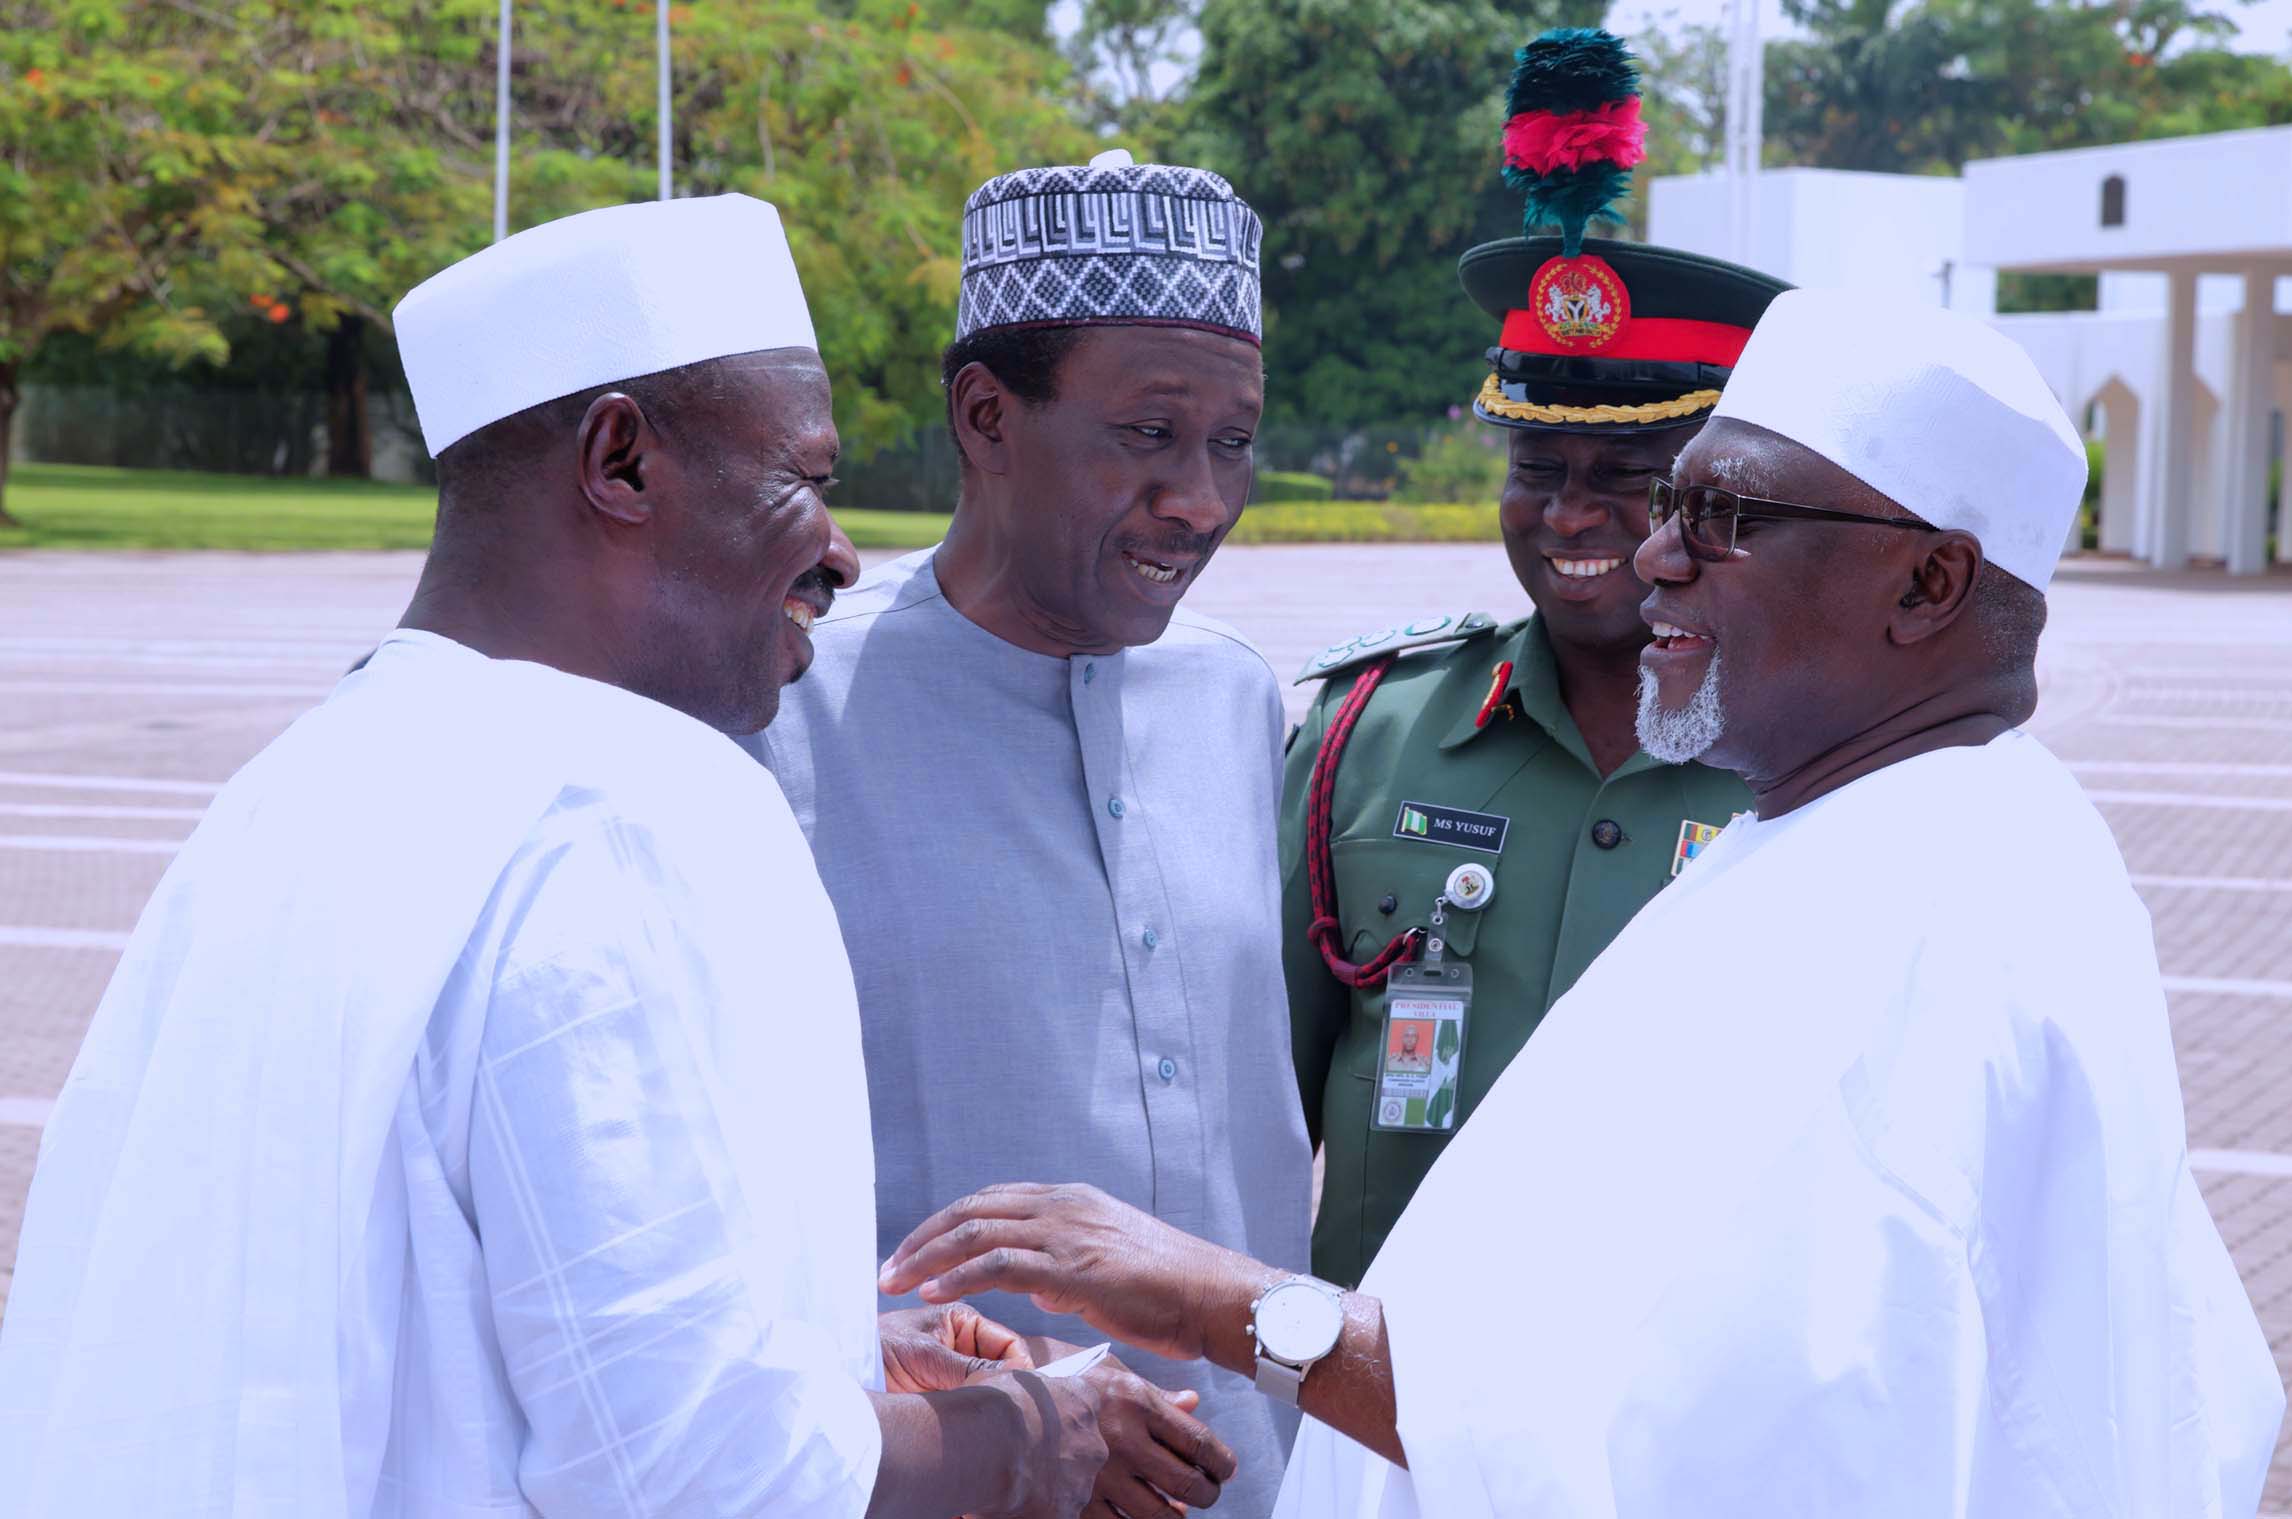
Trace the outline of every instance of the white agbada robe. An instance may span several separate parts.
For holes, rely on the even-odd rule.
[[[491,660],[435,635],[402,631],[225,787],[144,912],[43,1137],[0,1355],[0,1512],[30,1515],[861,1514],[873,1485],[881,1438],[864,1390],[877,1385],[870,1128],[851,978],[832,911],[776,784],[728,739],[641,696],[532,664]]]
[[[1481,1516],[1792,1516],[2189,1519],[2254,1513],[2285,1401],[2259,1327],[2188,1169],[2182,1107],[2149,924],[2109,832],[2068,773],[2033,737],[2018,733],[1897,763],[1774,822],[1741,819],[1635,918],[1550,1015],[1418,1192],[1363,1284],[1384,1302],[1407,1472],[1307,1420],[1276,1512],[1294,1519],[1477,1519]]]

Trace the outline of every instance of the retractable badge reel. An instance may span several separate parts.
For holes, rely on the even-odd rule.
[[[1472,986],[1470,966],[1446,959],[1444,929],[1450,899],[1445,894],[1434,901],[1423,959],[1393,966],[1388,974],[1376,1095],[1372,1115],[1372,1129],[1389,1132],[1450,1133],[1455,1127],[1461,1064]]]

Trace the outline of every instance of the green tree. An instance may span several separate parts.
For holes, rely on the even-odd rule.
[[[247,221],[243,168],[260,126],[239,111],[237,91],[212,70],[200,24],[172,6],[126,6],[108,0],[0,0],[0,519],[5,519],[6,458],[22,369],[52,334],[83,331],[171,366],[221,358],[228,349],[215,315],[203,304],[186,270],[250,279],[260,259]]]
[[[1789,164],[1896,172],[1952,172],[1966,158],[1987,150],[1998,132],[1993,90],[1970,73],[1968,45],[1988,43],[1924,3],[1904,9],[1890,0],[1785,0],[1785,13],[1809,34],[1806,39],[1771,42],[1767,47],[1763,130],[1771,159]]]
[[[936,353],[951,323],[959,265],[959,212],[968,190],[997,170],[1088,151],[1071,113],[1067,68],[1045,36],[1043,0],[945,6],[945,24],[914,0],[714,0],[671,8],[675,188],[678,194],[752,193],[776,202],[787,219],[837,396],[838,421],[860,449],[892,441],[937,416]],[[300,321],[326,335],[333,401],[336,469],[364,473],[363,381],[367,339],[400,293],[489,236],[496,11],[490,0],[303,0],[284,24],[258,0],[245,0],[264,22],[242,45],[264,90],[249,107],[285,124],[258,206],[271,268],[262,290],[290,288]],[[655,8],[645,0],[518,0],[512,30],[512,227],[657,194]]]
[[[260,251],[252,269],[236,271],[240,284],[211,290],[209,308],[296,322],[324,341],[329,474],[369,475],[373,449],[366,400],[370,341],[389,326],[388,309],[411,284],[481,244],[487,223],[490,146],[471,120],[481,101],[493,9],[476,0],[298,0],[292,6],[242,0],[232,10],[209,13],[231,30],[219,64],[239,93],[236,116],[259,127],[240,164],[240,196],[228,209]]]
[[[837,422],[856,451],[895,442],[941,416],[936,357],[951,333],[959,274],[961,207],[969,192],[990,175],[1028,164],[1077,160],[1092,147],[1074,112],[1070,69],[1044,32],[1040,0],[927,8],[913,0],[714,0],[672,10],[676,193],[748,193],[773,201],[785,217],[828,369],[834,380]],[[655,194],[654,10],[646,0],[520,0],[512,207],[516,225]]]
[[[48,332],[74,330],[169,364],[225,360],[235,335],[297,329],[324,349],[332,469],[363,474],[370,459],[363,400],[368,365],[387,344],[390,309],[410,286],[490,237],[496,5],[481,0],[0,0],[0,429],[17,375]],[[937,417],[936,356],[952,325],[963,198],[995,171],[1087,153],[1067,65],[1045,33],[1043,0],[996,0],[927,10],[915,0],[712,0],[673,10],[677,193],[743,191],[774,200],[786,216],[836,390],[838,419],[858,449],[889,442]],[[513,31],[513,226],[655,194],[654,8],[645,0],[518,0]]]
[[[1476,387],[1493,328],[1456,283],[1455,257],[1474,242],[1518,233],[1521,207],[1499,180],[1502,93],[1515,47],[1550,25],[1597,23],[1605,0],[1205,0],[1200,19],[1202,49],[1179,151],[1226,174],[1264,218],[1269,421],[1345,426],[1443,413]]]
[[[0,137],[10,162],[0,181],[0,430],[22,368],[53,332],[90,332],[104,348],[173,366],[226,360],[235,339],[281,326],[309,332],[325,343],[332,472],[366,474],[371,456],[363,396],[370,327],[387,328],[387,308],[413,281],[483,241],[489,149],[465,123],[479,92],[482,0],[208,0],[201,4],[113,0],[14,0],[0,47]]]
[[[1083,0],[1077,27],[1066,47],[1084,87],[1085,113],[1092,125],[1122,141],[1161,141],[1183,127],[1182,70],[1187,61],[1186,46],[1198,22],[1198,0]]]
[[[1955,172],[1966,159],[2292,121],[2292,72],[2282,62],[2226,51],[2234,26],[2225,15],[2186,0],[1917,0],[1906,7],[1883,0],[1786,0],[1785,11],[1808,35],[1767,45],[1765,121],[1769,161],[1837,168],[1906,172]]]

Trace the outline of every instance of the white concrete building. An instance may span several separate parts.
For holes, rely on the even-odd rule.
[[[2292,126],[1975,162],[1958,178],[1786,169],[1759,174],[1749,247],[1730,247],[1727,188],[1721,175],[1658,179],[1650,187],[1650,240],[1749,263],[1799,284],[1864,288],[1990,315],[2030,351],[2069,412],[2108,445],[2099,512],[2100,545],[2171,569],[2196,558],[2221,560],[2233,574],[2256,573],[2265,566],[2270,457],[2292,476],[2292,240]],[[2090,313],[1994,316],[1999,270],[2098,273],[2099,309]],[[2285,489],[2275,528],[2278,555],[2292,561],[2292,488]]]

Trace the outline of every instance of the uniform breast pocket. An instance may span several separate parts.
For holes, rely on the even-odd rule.
[[[1395,937],[1413,928],[1428,929],[1434,904],[1457,866],[1472,861],[1496,872],[1499,855],[1398,838],[1337,839],[1331,853],[1347,959],[1358,965],[1377,957]],[[1381,989],[1357,993],[1348,1069],[1357,1079],[1375,1080],[1385,996]],[[1476,914],[1450,910],[1445,915],[1444,936],[1452,953],[1469,956],[1479,926]]]

